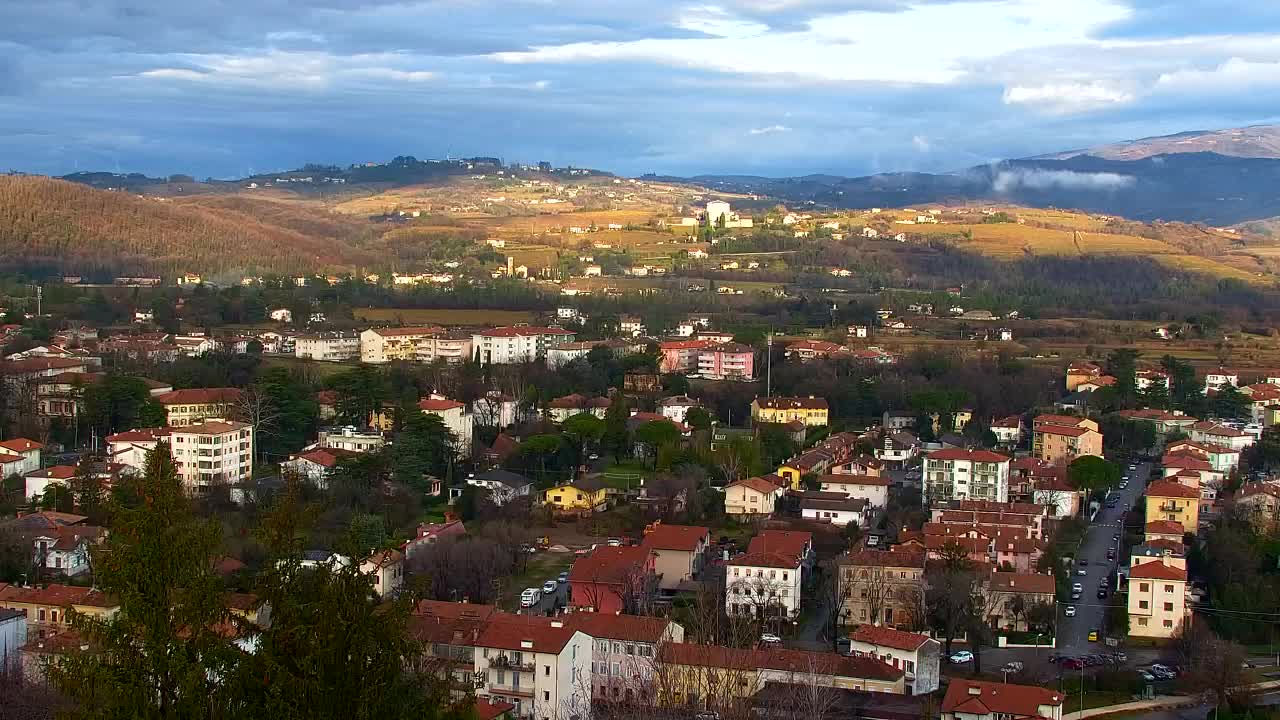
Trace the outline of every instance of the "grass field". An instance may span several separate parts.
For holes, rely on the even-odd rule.
[[[531,321],[534,316],[533,312],[504,310],[391,308],[361,308],[353,310],[353,315],[359,320],[378,323],[393,323],[402,322],[408,325],[432,324],[451,325],[506,325]]]

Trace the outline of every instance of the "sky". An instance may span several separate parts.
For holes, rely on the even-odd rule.
[[[0,169],[55,174],[87,170],[230,177],[294,168],[308,162],[343,165],[407,155],[428,158],[486,155],[521,162],[584,166],[628,174],[740,173],[778,176],[820,173],[855,175],[904,170],[938,171],[1146,136],[1280,121],[1280,3],[1275,0],[430,0],[0,0]]]

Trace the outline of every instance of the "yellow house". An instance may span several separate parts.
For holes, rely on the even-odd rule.
[[[1198,529],[1200,494],[1199,490],[1171,481],[1162,480],[1149,483],[1146,493],[1146,522],[1163,521],[1179,522],[1185,532],[1196,533]]]
[[[173,427],[183,427],[195,424],[209,418],[225,418],[231,416],[240,400],[243,391],[230,387],[220,388],[195,388],[175,390],[155,396],[155,400],[163,407],[166,413],[166,424]]]
[[[800,490],[803,476],[807,474],[823,474],[830,468],[833,459],[830,454],[822,450],[817,449],[806,452],[794,458],[787,460],[777,469],[776,474],[786,482],[787,486],[794,490]]]
[[[544,491],[544,502],[558,512],[573,513],[587,513],[603,509],[606,504],[608,489],[598,478],[583,478],[572,482],[560,484]]]
[[[786,424],[799,420],[807,426],[824,426],[829,424],[829,407],[825,398],[809,397],[779,397],[757,398],[752,402],[751,413],[753,424],[767,423]]]
[[[732,708],[770,683],[803,683],[807,685],[905,695],[905,675],[903,671],[876,658],[784,649],[743,649],[682,643],[668,643],[661,648],[661,661],[654,677],[657,704],[665,706],[694,706],[714,711]]]

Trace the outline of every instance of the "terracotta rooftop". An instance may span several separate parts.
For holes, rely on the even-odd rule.
[[[989,577],[990,588],[995,591],[1010,593],[1031,593],[1052,595],[1055,591],[1055,581],[1053,576],[1045,574],[1004,572],[994,572]]]
[[[588,612],[576,612],[566,616],[570,626],[596,638],[603,638],[626,641],[656,643],[663,639],[671,623],[665,618],[607,614]]]
[[[694,551],[702,540],[709,538],[709,531],[706,527],[660,524],[645,536],[642,545],[647,548],[655,550]]]
[[[1148,497],[1198,499],[1200,495],[1199,491],[1176,482],[1162,480],[1153,482],[1147,486],[1146,493]]]
[[[624,584],[634,573],[643,572],[647,566],[650,549],[639,546],[630,546],[614,547],[605,545],[595,548],[589,555],[576,559],[570,569],[569,580],[572,583],[603,584]]]
[[[780,487],[761,477],[750,477],[730,483],[726,488],[742,486],[763,494],[772,494],[780,489]]]
[[[195,388],[175,390],[155,396],[155,400],[162,405],[230,404],[238,401],[242,395],[242,390],[232,387],[221,387],[219,388]]]
[[[925,568],[925,558],[924,553],[865,549],[850,554],[838,562],[843,565],[878,567]]]
[[[417,407],[424,412],[439,412],[466,407],[463,403],[454,400],[442,398],[424,398],[418,402]]]
[[[804,555],[807,547],[811,547],[813,538],[812,533],[804,531],[794,531],[770,529],[766,529],[751,539],[748,546],[747,551],[751,553],[762,552],[779,552],[799,557]]]
[[[1157,520],[1146,523],[1145,530],[1145,534],[1165,534],[1183,536],[1185,530],[1182,524],[1178,522],[1169,520]]]
[[[1181,581],[1185,582],[1187,578],[1187,573],[1185,569],[1167,565],[1162,562],[1156,560],[1135,565],[1131,567],[1129,575],[1130,579],[1147,579]]]
[[[24,438],[14,438],[0,441],[0,448],[19,454],[41,449],[44,447],[41,443]]]
[[[930,640],[928,636],[885,627],[862,625],[848,637],[852,641],[910,651],[914,651]]]
[[[983,716],[990,715],[1026,718],[1042,717],[1040,707],[1045,706],[1057,707],[1063,704],[1064,698],[1063,694],[1054,690],[1034,686],[969,680],[961,678],[952,678],[940,707],[941,712]]]

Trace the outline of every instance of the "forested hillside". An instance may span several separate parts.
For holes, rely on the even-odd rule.
[[[188,202],[140,197],[132,194],[97,190],[79,184],[42,177],[6,176],[0,179],[0,265],[9,269],[48,270],[97,277],[141,273],[170,275],[190,270],[211,274],[222,272],[291,272],[363,265],[371,256],[363,248],[369,232],[359,225],[323,215],[312,218],[310,209],[233,198]]]

